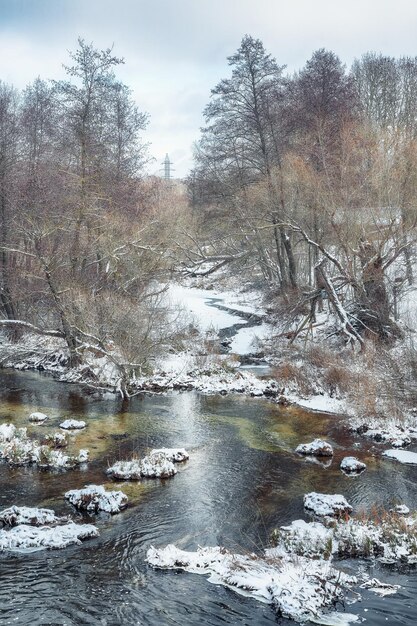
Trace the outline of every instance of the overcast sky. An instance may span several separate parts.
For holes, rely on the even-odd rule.
[[[167,151],[174,163],[175,176],[186,176],[192,162],[192,144],[198,137],[202,119],[202,111],[210,96],[210,90],[220,79],[229,75],[226,58],[237,49],[244,34],[249,34],[262,40],[268,52],[275,56],[280,65],[286,65],[291,72],[302,67],[314,50],[323,47],[334,50],[348,66],[353,59],[370,50],[396,56],[417,54],[417,0],[0,0],[0,78],[21,88],[39,75],[43,78],[59,78],[63,76],[62,63],[68,61],[68,51],[76,48],[78,35],[100,48],[106,48],[114,44],[114,53],[125,58],[126,64],[117,71],[118,76],[133,89],[135,99],[140,109],[150,114],[150,123],[144,138],[151,143],[150,152],[156,158],[150,170],[157,174]]]

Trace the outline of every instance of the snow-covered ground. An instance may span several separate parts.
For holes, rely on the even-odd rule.
[[[172,544],[160,549],[152,547],[148,550],[146,560],[152,566],[163,569],[182,569],[189,572],[208,576],[209,582],[223,585],[245,595],[251,596],[272,605],[277,615],[303,622],[307,621],[322,624],[347,624],[357,621],[357,617],[347,613],[334,613],[326,616],[324,610],[331,606],[356,584],[356,579],[332,567],[328,562],[321,560],[312,561],[301,557],[274,558],[267,555],[263,556],[233,554],[220,547],[211,547],[200,548],[195,552],[185,552]]]
[[[210,305],[214,299],[221,299],[221,304],[225,304],[224,295],[214,291],[188,287],[177,284],[171,284],[167,292],[167,296],[170,300],[173,308],[179,308],[189,315],[192,321],[200,330],[205,331],[213,330],[217,331],[220,329],[229,327],[237,323],[246,321],[242,318],[221,310]],[[244,307],[239,310],[246,310],[252,313],[251,307]]]

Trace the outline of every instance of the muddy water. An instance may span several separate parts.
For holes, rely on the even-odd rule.
[[[89,447],[92,459],[87,469],[53,473],[40,472],[32,468],[12,469],[0,464],[0,507],[16,504],[51,506],[61,513],[74,513],[62,497],[64,490],[92,483],[106,484],[105,469],[112,461],[159,446],[186,446],[192,457],[173,479],[120,485],[130,497],[131,506],[118,516],[101,515],[94,519],[100,530],[100,538],[62,551],[39,552],[23,555],[0,554],[0,624],[180,625],[273,624],[277,621],[269,606],[208,583],[202,576],[152,570],[143,562],[149,545],[160,546],[172,542],[185,549],[194,549],[199,545],[224,545],[233,550],[261,550],[275,526],[303,516],[302,494],[312,490],[344,494],[358,510],[375,502],[387,506],[401,501],[417,509],[417,469],[379,458],[379,449],[338,429],[335,418],[290,408],[285,410],[267,401],[236,396],[203,396],[196,393],[138,397],[127,408],[111,395],[100,396],[38,374],[1,371],[0,376],[0,420],[26,426],[35,437],[54,430],[65,417],[83,418],[88,424],[87,430],[71,436],[71,448]],[[346,608],[366,619],[368,625],[417,623],[417,572],[374,567],[370,574],[403,587],[395,597],[381,599],[366,591],[362,602]],[[324,433],[337,450],[329,468],[294,456],[294,445]],[[341,458],[352,452],[369,463],[367,471],[358,478],[346,478],[337,467]],[[28,426],[27,416],[36,409],[50,415],[49,425]],[[370,568],[364,561],[360,566]]]

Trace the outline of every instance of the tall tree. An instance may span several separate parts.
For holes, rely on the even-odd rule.
[[[282,69],[271,56],[267,54],[261,41],[246,35],[236,53],[227,59],[232,69],[231,78],[222,80],[212,91],[212,98],[204,112],[206,122],[197,154],[197,178],[201,175],[212,181],[212,190],[223,200],[237,197],[239,191],[243,200],[250,186],[264,180],[267,186],[266,217],[271,224],[275,244],[277,276],[282,287],[297,287],[297,273],[291,238],[282,225],[285,205],[281,174],[284,144],[284,137],[278,122],[283,89]],[[253,239],[259,242],[258,232]]]
[[[19,97],[17,91],[12,87],[0,81],[0,244],[1,248],[0,255],[0,301],[2,312],[10,319],[15,319],[17,315],[17,308],[12,288],[12,271],[13,255],[11,251],[11,224],[14,211],[14,194],[16,190],[16,166],[19,156]]]

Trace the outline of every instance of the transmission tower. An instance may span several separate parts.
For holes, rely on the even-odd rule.
[[[164,168],[164,179],[167,181],[171,180],[171,174],[172,168],[171,170],[172,163],[169,158],[169,156],[167,152],[165,159],[162,164],[163,164]]]

